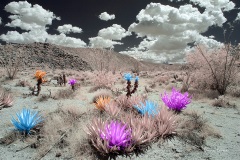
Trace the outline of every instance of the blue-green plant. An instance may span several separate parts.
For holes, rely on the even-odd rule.
[[[137,76],[135,77],[135,81],[133,89],[131,90],[132,87],[131,82],[132,78],[133,78],[131,74],[130,73],[126,73],[125,75],[124,73],[124,78],[127,82],[127,86],[126,89],[127,87],[127,92],[126,96],[129,97],[134,93],[136,92],[138,87],[139,77]]]
[[[151,101],[147,100],[146,99],[145,103],[142,103],[141,101],[140,106],[136,105],[133,107],[137,109],[139,113],[143,115],[148,114],[150,116],[154,116],[158,114],[159,113],[159,109],[158,104],[155,103]]]
[[[16,129],[25,134],[29,134],[31,129],[44,120],[42,118],[38,113],[38,111],[32,111],[29,109],[23,108],[21,112],[17,113],[16,114],[17,118],[16,120],[13,116],[11,120],[11,121],[13,125],[14,125]]]

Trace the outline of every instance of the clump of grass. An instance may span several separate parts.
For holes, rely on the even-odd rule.
[[[189,112],[184,112],[184,116],[177,130],[177,137],[184,141],[185,142],[194,146],[203,151],[203,146],[206,145],[206,139],[209,137],[219,138],[221,137],[220,133],[216,131],[211,127],[207,124],[207,120],[203,118],[203,116],[197,112],[196,111],[193,111]]]
[[[12,95],[5,90],[0,88],[0,110],[3,108],[11,107],[13,104],[13,99]]]
[[[54,99],[66,99],[73,98],[75,96],[76,92],[75,93],[72,89],[68,88],[69,89],[61,89],[56,92],[54,96]]]
[[[232,108],[236,108],[236,105],[231,103],[230,102],[225,96],[220,96],[214,100],[212,104],[214,106],[219,107]]]

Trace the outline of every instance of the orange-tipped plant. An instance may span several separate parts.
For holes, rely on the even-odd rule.
[[[97,109],[101,110],[101,111],[105,110],[105,106],[110,103],[111,98],[106,96],[100,96],[96,101],[95,105]]]
[[[39,70],[37,70],[35,74],[35,76],[37,79],[37,96],[38,96],[41,90],[41,84],[47,81],[42,78],[46,75],[46,72]]]

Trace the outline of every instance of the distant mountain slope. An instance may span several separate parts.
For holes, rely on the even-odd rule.
[[[50,68],[61,69],[89,70],[99,70],[103,69],[112,70],[133,70],[139,68],[143,69],[144,68],[149,68],[149,65],[144,64],[133,58],[129,56],[120,54],[113,51],[103,49],[85,48],[73,48],[58,46],[46,43],[33,43],[31,44],[9,44],[0,46],[0,66],[2,66],[9,63],[9,59],[15,61],[20,60],[26,67],[47,66]]]

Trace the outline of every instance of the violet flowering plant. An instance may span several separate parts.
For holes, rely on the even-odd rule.
[[[77,81],[75,79],[71,79],[70,78],[69,83],[71,85],[73,92],[75,89],[75,87],[74,86]]]
[[[187,107],[187,105],[191,103],[191,98],[193,98],[189,96],[188,92],[187,92],[183,94],[179,91],[178,91],[174,88],[172,88],[172,90],[171,94],[167,94],[166,91],[163,96],[161,93],[161,98],[162,100],[168,108],[177,112],[180,112]]]
[[[101,131],[100,137],[108,142],[108,146],[109,148],[116,147],[119,149],[117,150],[123,150],[130,145],[131,145],[131,130],[127,125],[122,123],[122,122],[115,121],[111,121],[109,125],[109,123],[106,124],[105,129],[104,131]]]
[[[72,87],[77,81],[74,79],[70,79],[69,82],[69,83]]]

